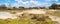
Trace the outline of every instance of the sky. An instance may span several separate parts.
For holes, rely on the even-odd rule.
[[[52,5],[54,3],[60,4],[60,0],[0,0],[0,5],[5,4],[6,6],[10,6],[15,7],[13,6],[18,7],[20,6],[21,7],[48,7]]]

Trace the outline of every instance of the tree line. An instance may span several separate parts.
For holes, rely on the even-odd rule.
[[[54,3],[55,4],[53,4],[48,8],[51,9],[60,9],[60,3],[59,5]]]
[[[9,7],[11,8],[7,7],[5,6],[7,5],[2,4],[4,5],[0,5],[0,10],[4,10],[5,8],[5,10],[10,9],[8,10],[13,9],[26,9],[28,8],[21,7],[15,8],[17,7]],[[55,4],[53,4],[48,8],[51,9],[60,9],[60,5],[53,3]],[[30,7],[27,9],[45,9],[45,7]]]

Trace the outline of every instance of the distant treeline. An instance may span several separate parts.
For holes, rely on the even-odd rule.
[[[17,7],[7,7],[4,5],[0,5],[0,10],[13,10],[11,9],[15,10],[26,9],[45,9],[47,8],[45,7],[31,7],[27,8],[21,7],[15,8]],[[54,3],[55,4],[53,4],[49,7],[47,9],[60,9],[60,3],[59,5]]]

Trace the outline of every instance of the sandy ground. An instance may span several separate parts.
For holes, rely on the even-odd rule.
[[[36,14],[45,14],[46,12],[45,11],[40,9],[41,10],[32,9],[34,10],[23,11],[25,13]]]
[[[55,21],[59,23],[60,24],[60,18],[56,16],[48,15],[50,19],[51,17],[52,21]]]
[[[17,18],[16,15],[20,15],[24,13],[36,14],[46,14],[46,11],[39,9],[41,10],[37,10],[33,9],[34,10],[28,10],[21,12],[20,12],[16,14],[11,14],[7,12],[0,12],[0,19],[13,18],[11,19]],[[55,16],[49,15],[49,17],[53,20],[51,21],[56,21],[60,23],[60,18]],[[55,10],[49,10],[52,11],[57,11]]]
[[[15,16],[20,15],[24,13],[36,14],[45,14],[46,12],[42,10],[38,10],[32,9],[34,10],[28,10],[21,12],[16,13],[18,14],[11,14],[8,12],[0,12],[0,19],[12,18],[13,19],[18,17]]]
[[[17,18],[15,14],[11,14],[7,12],[0,12],[0,19],[4,19],[11,18],[12,19]]]

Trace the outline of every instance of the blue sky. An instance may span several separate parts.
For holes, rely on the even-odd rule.
[[[41,6],[42,7],[43,6],[47,7],[53,4],[54,3],[60,4],[60,0],[0,0],[0,5],[5,4],[6,6],[10,6],[8,5],[13,6],[20,7],[18,6],[29,7],[36,7],[36,6],[40,7]]]

